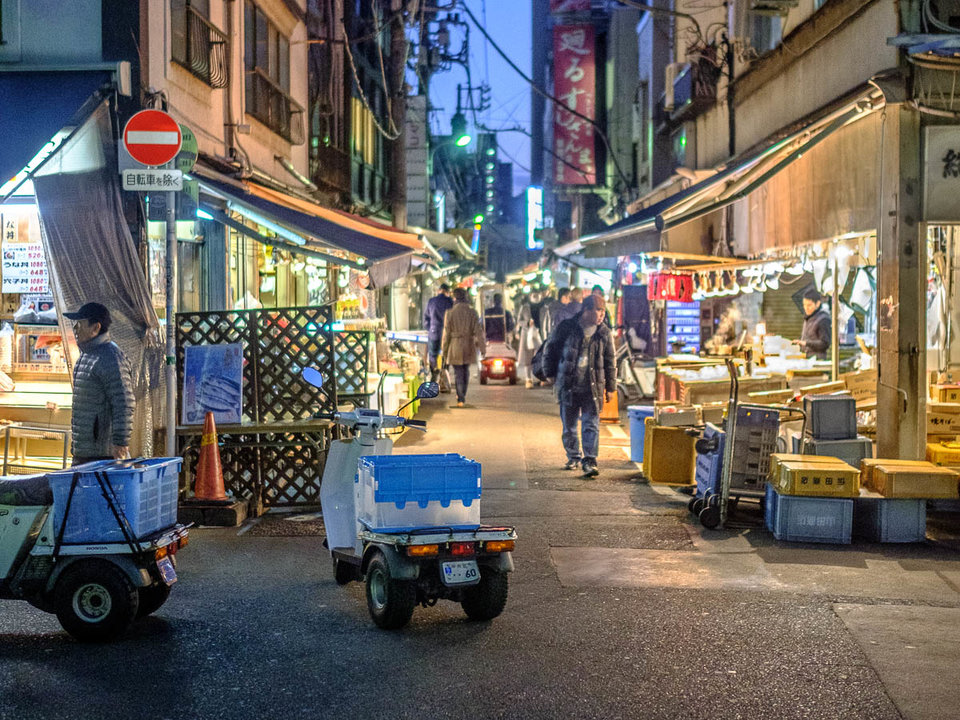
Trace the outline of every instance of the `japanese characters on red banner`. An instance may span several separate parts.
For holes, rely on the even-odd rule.
[[[550,0],[550,14],[559,14],[572,12],[589,11],[591,4],[591,0]]]
[[[591,119],[595,117],[596,90],[595,67],[595,38],[593,26],[588,24],[554,26],[554,95],[568,107]],[[556,184],[581,185],[591,185],[596,183],[596,157],[594,127],[582,118],[557,105],[554,114],[554,152],[566,162],[554,159],[554,180]]]
[[[694,289],[693,276],[687,274],[653,273],[649,276],[647,288],[648,300],[663,300],[683,302],[693,302],[692,294]]]

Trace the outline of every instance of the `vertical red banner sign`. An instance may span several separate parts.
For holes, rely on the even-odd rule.
[[[595,118],[596,96],[595,57],[595,36],[593,26],[588,24],[555,26],[553,31],[554,83],[555,96],[568,107],[591,119]],[[596,155],[594,129],[592,125],[582,118],[557,105],[554,112],[554,151],[565,163],[554,157],[554,180],[556,184],[581,185],[591,185],[596,183]]]
[[[557,14],[573,12],[590,11],[591,0],[550,0],[550,14]]]

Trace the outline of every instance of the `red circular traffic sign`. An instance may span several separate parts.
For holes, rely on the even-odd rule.
[[[164,165],[176,157],[181,147],[182,136],[179,124],[167,113],[157,110],[144,110],[137,113],[129,119],[124,128],[123,141],[125,147],[134,160],[146,165],[155,166]]]

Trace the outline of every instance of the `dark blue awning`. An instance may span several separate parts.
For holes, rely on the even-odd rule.
[[[96,91],[105,85],[112,85],[112,72],[108,70],[86,70],[71,71],[0,71],[0,106],[3,110],[1,126],[3,141],[0,145],[0,186],[22,170],[37,153],[61,130],[80,121],[81,109]]]

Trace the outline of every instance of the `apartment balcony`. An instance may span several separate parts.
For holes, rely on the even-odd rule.
[[[260,68],[247,71],[246,112],[292,144],[297,146],[305,142],[304,122],[304,108],[291,97]]]
[[[172,21],[173,26],[171,52],[172,60],[185,68],[212,88],[219,89],[227,87],[228,76],[227,38],[225,34],[187,3],[180,12],[174,11]]]
[[[321,145],[313,149],[311,156],[311,180],[321,188],[333,190],[347,196],[351,194],[351,159],[347,152],[335,147]]]

